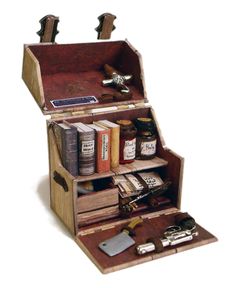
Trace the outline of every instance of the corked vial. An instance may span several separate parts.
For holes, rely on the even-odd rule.
[[[120,155],[119,160],[120,164],[132,163],[135,159],[136,153],[136,138],[137,130],[135,126],[132,121],[128,120],[119,120],[115,122],[119,125],[120,125]]]
[[[136,153],[136,157],[137,159],[146,160],[152,159],[154,158],[156,154],[157,138],[157,133],[155,125],[152,119],[150,118],[137,118],[135,122],[135,123],[137,130],[137,136]]]

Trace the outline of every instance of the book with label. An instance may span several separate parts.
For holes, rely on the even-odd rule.
[[[110,129],[111,129],[111,168],[115,168],[119,166],[119,155],[120,137],[120,126],[117,124],[107,120],[101,120],[93,123],[102,127],[106,127]]]
[[[78,157],[77,134],[77,130],[76,128],[66,124],[67,123],[54,123],[53,128],[54,134],[56,139],[56,143],[58,148],[59,155],[60,155],[63,166],[68,170],[68,172],[74,176],[78,176]]]
[[[79,157],[78,165],[79,175],[84,175],[84,176],[93,174],[95,171],[95,130],[90,127],[80,122],[76,123],[73,123],[73,126],[77,128],[78,142],[78,159]]]
[[[96,171],[97,173],[101,173],[110,171],[110,165],[111,159],[110,161],[110,156],[111,150],[110,152],[111,138],[111,131],[110,129],[105,127],[101,127],[95,124],[89,124],[88,126],[96,131],[96,145],[95,143],[96,151]]]

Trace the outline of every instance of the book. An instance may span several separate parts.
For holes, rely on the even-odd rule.
[[[101,120],[93,123],[96,124],[100,126],[101,127],[106,127],[111,129],[111,168],[115,168],[119,166],[119,154],[120,136],[120,127],[119,125],[107,120]]]
[[[112,177],[112,180],[113,184],[118,186],[119,190],[119,195],[123,198],[131,197],[137,195],[141,194],[146,189],[150,189],[161,185],[164,183],[161,178],[157,172],[143,172],[139,173],[120,175],[116,175]]]
[[[135,178],[135,175],[131,174],[126,174],[125,176],[127,180],[128,181],[130,182],[133,188],[133,190],[137,191],[138,192],[142,191],[145,188],[136,176]]]
[[[122,182],[126,182],[127,180],[124,175],[115,175],[111,177],[112,181],[113,184],[116,185],[120,184]]]
[[[101,173],[110,171],[110,162],[111,162],[110,158],[111,148],[110,150],[111,140],[111,131],[110,129],[105,127],[101,127],[95,124],[89,124],[88,126],[96,131],[96,171],[97,173]]]
[[[71,127],[65,123],[56,123],[56,121],[53,125],[53,130],[55,137],[58,150],[61,160],[62,164],[68,171],[71,175],[76,176],[78,175],[78,162],[77,141],[77,132],[76,128],[72,127]]]
[[[160,176],[157,172],[140,172],[142,173],[137,173],[143,180],[148,186],[149,189],[152,188],[159,186],[163,184],[164,184],[164,183]]]
[[[72,123],[75,128],[76,126],[78,138],[78,160],[79,158],[78,165],[78,171],[80,175],[84,175],[84,176],[93,174],[95,171],[95,131],[87,125],[84,124],[80,122],[76,123]]]

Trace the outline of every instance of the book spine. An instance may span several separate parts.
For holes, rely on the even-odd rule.
[[[97,173],[101,173],[110,171],[110,162],[111,164],[110,155],[111,151],[110,147],[111,141],[111,134],[110,129],[102,131],[97,131],[96,138],[96,167]]]
[[[62,152],[61,150],[62,156],[62,163],[65,168],[74,176],[78,176],[78,161],[77,142],[77,129],[72,128],[67,130],[63,129],[62,132]]]
[[[79,164],[78,166],[79,170],[79,174],[84,176],[93,174],[95,171],[95,131],[91,131],[93,132],[78,132],[79,152]]]
[[[119,155],[120,137],[120,126],[111,129],[111,168],[115,168],[119,166]]]

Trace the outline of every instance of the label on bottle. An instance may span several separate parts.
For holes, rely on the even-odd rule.
[[[102,160],[108,160],[108,145],[109,141],[108,136],[107,134],[103,134],[102,137]]]
[[[131,160],[135,158],[136,146],[136,138],[135,138],[131,140],[126,140],[124,144],[123,156],[124,160]]]
[[[141,150],[140,154],[144,156],[148,156],[153,155],[156,153],[156,141],[157,143],[156,138],[155,140],[147,142],[142,142],[141,145]]]
[[[92,140],[88,140],[90,141],[82,141],[81,149],[82,153],[82,154],[87,155],[93,154],[94,152],[94,142],[96,141]]]

